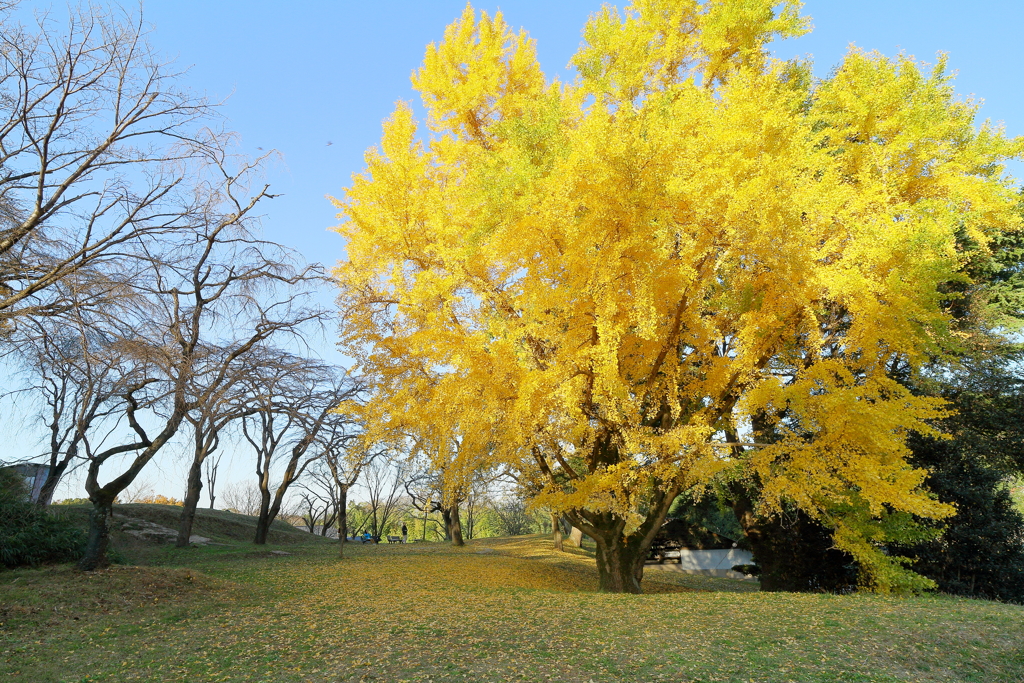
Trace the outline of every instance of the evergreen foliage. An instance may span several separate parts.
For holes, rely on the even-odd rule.
[[[998,375],[991,371],[985,387],[972,386],[950,397],[960,412],[947,423],[954,438],[944,441],[921,437],[910,440],[915,464],[931,471],[926,484],[942,501],[955,504],[958,513],[944,522],[945,532],[941,538],[898,550],[916,556],[915,570],[936,581],[940,590],[950,593],[1024,603],[1024,518],[1014,505],[1007,483],[1010,475],[1020,474],[1024,466],[1024,414],[1020,382],[1010,374]]]
[[[691,527],[708,531],[735,541],[740,548],[749,549],[744,533],[733,512],[721,495],[704,495],[699,497],[692,492],[685,492],[674,501],[666,517],[683,521]]]
[[[23,478],[14,469],[0,469],[0,563],[9,568],[26,565],[37,566],[44,563],[69,562],[79,559],[83,555],[86,538],[83,532],[74,526],[62,515],[51,514],[44,508],[29,502]]]
[[[820,524],[801,511],[793,509],[786,513],[760,523],[755,534],[750,534],[748,541],[752,549],[762,591],[770,591],[847,593],[856,589],[858,577],[857,565],[852,556],[834,546],[831,531]]]

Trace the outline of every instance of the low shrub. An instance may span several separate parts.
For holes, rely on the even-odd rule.
[[[12,470],[0,470],[0,564],[9,568],[26,565],[37,566],[45,563],[68,562],[78,560],[84,552],[86,535],[63,515],[53,514],[41,507],[27,501],[28,496],[21,476]]]

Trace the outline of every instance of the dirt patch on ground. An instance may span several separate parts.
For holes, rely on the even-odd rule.
[[[243,557],[250,558],[274,558],[294,555],[293,553],[277,550],[272,550],[270,551],[257,551],[245,553]]]

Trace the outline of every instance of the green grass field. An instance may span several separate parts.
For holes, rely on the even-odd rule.
[[[346,546],[347,559],[338,561],[334,543],[282,528],[275,544],[258,549],[239,538],[241,522],[226,517],[201,523],[196,531],[223,544],[180,550],[165,546],[144,550],[147,566],[120,566],[87,575],[62,566],[0,573],[0,681],[275,681],[822,681],[1024,681],[1024,607],[938,596],[904,599],[866,595],[774,594],[757,592],[755,584],[648,570],[642,597],[596,593],[596,573],[586,552],[555,553],[546,538],[485,539],[457,549],[441,544]],[[219,536],[211,533],[213,521],[223,525]]]

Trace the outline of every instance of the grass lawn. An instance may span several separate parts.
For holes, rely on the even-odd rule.
[[[165,546],[149,554],[150,567],[121,566],[87,575],[63,567],[0,572],[0,681],[260,681],[677,681],[1024,681],[1024,607],[936,596],[908,599],[878,597],[759,593],[755,584],[648,570],[643,596],[600,594],[592,562],[583,551],[556,553],[544,537],[479,540],[460,550],[441,544],[346,546],[347,559],[337,561],[335,544],[305,536],[310,542],[273,545],[261,550],[242,543],[178,550]]]

